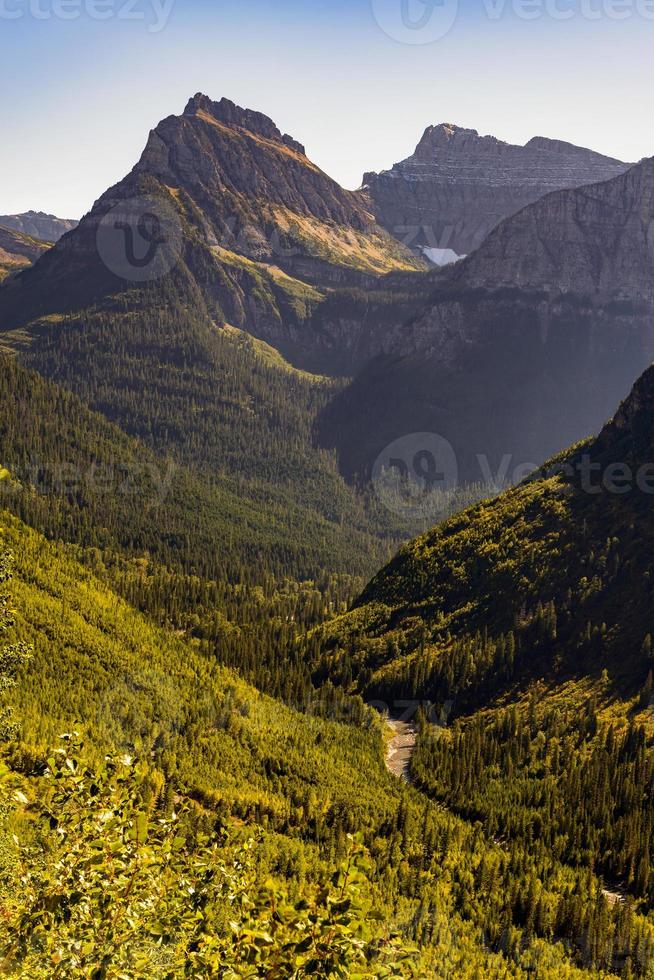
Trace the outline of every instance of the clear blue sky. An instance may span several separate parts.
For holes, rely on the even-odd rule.
[[[0,214],[34,208],[78,218],[107,187],[122,177],[138,159],[150,128],[162,117],[181,111],[189,96],[200,90],[216,99],[223,96],[271,115],[281,128],[306,144],[310,157],[347,187],[359,186],[364,170],[381,169],[410,154],[427,124],[449,121],[517,143],[539,135],[567,139],[631,161],[654,154],[651,99],[654,88],[654,0],[457,0],[384,0],[128,0],[70,0],[0,0],[0,83],[2,91],[0,165]]]

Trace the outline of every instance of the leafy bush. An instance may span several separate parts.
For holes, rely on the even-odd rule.
[[[41,860],[36,860],[34,844],[21,848],[20,898],[14,900],[9,926],[4,971],[33,979],[86,977],[96,980],[150,980],[155,977],[288,978],[405,977],[414,975],[410,951],[395,937],[380,934],[380,914],[372,911],[367,897],[369,865],[363,846],[351,837],[349,855],[333,877],[293,902],[279,883],[257,881],[254,838],[241,845],[198,828],[203,823],[186,805],[169,815],[159,815],[147,802],[150,797],[148,768],[127,757],[108,757],[100,770],[94,772],[80,760],[78,737],[68,735],[48,763],[42,800],[32,805],[40,825]],[[29,799],[19,791],[16,802],[29,807]]]

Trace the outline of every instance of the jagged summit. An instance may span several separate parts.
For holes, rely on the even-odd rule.
[[[198,93],[190,99],[185,108],[183,115],[189,117],[204,113],[216,120],[226,125],[243,129],[249,132],[271,140],[277,140],[305,155],[305,149],[303,145],[288,135],[282,133],[271,118],[260,112],[242,107],[224,97],[218,103],[202,93]]]
[[[493,146],[506,146],[509,145],[492,136],[481,136],[476,129],[466,128],[450,123],[441,123],[436,125],[431,125],[426,128],[418,144],[414,153],[408,160],[422,160],[428,163],[432,158],[434,153],[443,148],[453,148],[473,144],[481,144],[489,148]]]
[[[218,308],[217,317],[236,327],[260,327],[259,298],[275,309],[276,279],[268,289],[245,288],[243,280],[249,267],[237,261],[236,256],[279,269],[303,282],[321,286],[361,281],[359,277],[422,268],[413,255],[377,225],[363,196],[344,189],[307,158],[302,145],[282,132],[267,115],[239,106],[225,97],[217,102],[199,92],[189,100],[182,114],[165,117],[150,133],[144,151],[131,172],[102,195],[77,229],[57,247],[33,276],[22,276],[0,304],[0,323],[4,310],[7,320],[79,307],[91,302],[102,293],[114,294],[124,283],[98,254],[98,234],[117,208],[152,210],[153,196],[164,213],[163,221],[174,228],[176,259],[170,274],[187,266],[192,276],[198,276],[202,293]],[[127,262],[125,282],[138,267]],[[283,322],[276,309],[275,324]],[[311,288],[305,294],[316,299]]]
[[[527,153],[544,154],[551,154],[561,157],[572,157],[596,162],[605,161],[609,164],[624,166],[621,161],[563,140],[542,136],[533,136],[524,145],[511,143],[491,135],[480,135],[479,130],[460,126],[446,121],[426,128],[412,156],[402,163],[408,163],[413,160],[430,160],[429,155],[446,147],[450,149],[474,146],[478,151],[489,152],[497,152],[510,158],[515,156],[516,162],[527,158]]]

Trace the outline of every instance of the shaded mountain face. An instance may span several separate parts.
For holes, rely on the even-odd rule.
[[[15,230],[34,238],[47,242],[56,242],[67,232],[77,226],[78,222],[70,219],[63,219],[41,212],[29,211],[24,213],[13,215],[0,216],[0,226]]]
[[[654,630],[652,609],[654,524],[651,513],[654,496],[654,368],[648,369],[600,434],[553,459],[522,484],[455,517],[405,546],[368,586],[352,611],[326,633],[331,644],[341,645],[356,634],[366,693],[386,697],[419,696],[438,702],[458,698],[471,705],[518,682],[526,684],[541,671],[552,671],[558,679],[608,670],[624,697],[644,683],[649,668],[642,640]],[[504,663],[480,661],[462,687],[452,666],[457,642],[485,633],[496,640],[512,632],[523,660],[507,674]],[[535,621],[548,606],[555,609],[559,628],[550,631]],[[598,645],[595,626],[601,624],[603,639]]]
[[[45,242],[38,240],[20,232],[4,227],[0,225],[0,282],[9,276],[31,265],[48,249],[49,245]]]
[[[609,179],[625,171],[631,165],[564,142],[536,136],[524,146],[510,145],[490,136],[479,136],[476,130],[442,124],[428,127],[412,156],[381,173],[366,173],[363,180],[372,209],[380,223],[394,235],[441,265],[474,251],[499,222],[551,191],[579,186]]]
[[[502,469],[505,476],[535,464],[598,428],[654,357],[654,334],[652,221],[654,217],[654,161],[646,160],[614,180],[573,190],[556,191],[501,223],[473,255],[450,269],[427,277],[435,287],[419,313],[403,320],[396,310],[395,325],[371,353],[371,360],[324,414],[322,433],[327,443],[339,446],[343,468],[348,473],[367,472],[383,446],[412,432],[438,432],[454,446],[462,479],[477,481]]]
[[[471,256],[457,278],[468,287],[497,289],[506,286],[530,290],[543,290],[552,295],[569,294],[592,297],[597,305],[622,302],[650,302],[654,295],[652,272],[654,260],[654,159],[647,159],[611,181],[548,195],[497,227],[489,236],[481,252]]]
[[[315,639],[322,669],[372,700],[415,715],[417,738],[409,775],[417,788],[452,811],[473,820],[508,852],[547,855],[546,882],[572,869],[603,875],[603,895],[611,904],[638,901],[650,909],[654,900],[654,882],[647,859],[652,842],[651,797],[653,776],[654,636],[654,368],[649,368],[600,435],[558,456],[523,484],[467,510],[406,545],[373,580],[348,614],[324,626]],[[625,954],[614,959],[612,949],[603,961],[620,976]],[[556,927],[569,944],[579,943],[577,931]]]

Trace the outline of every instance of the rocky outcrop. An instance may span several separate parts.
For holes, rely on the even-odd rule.
[[[0,216],[0,226],[14,230],[36,239],[46,242],[56,242],[67,232],[73,229],[79,223],[75,220],[63,219],[41,212],[29,211],[21,214]]]
[[[506,287],[545,291],[553,295],[565,293],[592,297],[595,304],[625,300],[630,301],[654,301],[654,158],[647,159],[611,181],[548,195],[497,227],[478,251],[459,270],[457,281],[469,287],[491,289]]]
[[[364,187],[373,210],[382,225],[401,240],[420,250],[431,249],[439,265],[445,257],[442,253],[449,249],[459,256],[473,252],[499,222],[551,191],[575,187],[609,179],[627,170],[629,165],[594,152],[560,141],[536,137],[523,146],[511,145],[490,136],[479,136],[476,130],[444,124],[427,128],[412,156],[385,172],[364,174]]]

